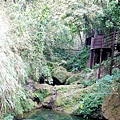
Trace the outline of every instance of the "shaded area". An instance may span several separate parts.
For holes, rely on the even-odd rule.
[[[33,113],[29,112],[31,113],[26,113],[22,116],[24,117],[22,118],[19,117],[14,120],[29,120],[27,119],[32,120],[87,120],[78,116],[72,116],[67,114],[54,111],[47,109],[38,109],[40,110],[35,110],[31,112]]]

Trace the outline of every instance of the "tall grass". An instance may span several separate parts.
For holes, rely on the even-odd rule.
[[[3,7],[1,3],[0,5],[0,32],[1,30],[0,35],[0,118],[1,120],[3,116],[2,116],[3,114],[12,112],[17,113],[21,113],[24,111],[23,107],[23,103],[20,101],[24,101],[24,105],[26,102],[26,95],[27,95],[24,91],[22,84],[24,84],[26,79],[28,78],[26,70],[26,65],[19,53],[19,49],[16,47],[20,45],[21,44],[16,44],[16,40],[18,42],[21,42],[14,39],[13,41],[9,36],[13,34],[10,34],[9,30],[11,29],[10,20],[6,14],[4,12],[7,6]]]

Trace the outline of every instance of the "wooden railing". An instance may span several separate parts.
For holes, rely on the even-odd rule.
[[[90,59],[90,67],[91,69],[94,65],[94,61],[96,48],[97,49],[99,49],[99,65],[98,76],[98,80],[100,78],[101,68],[102,56],[104,48],[106,50],[110,50],[111,54],[110,52],[111,56],[110,55],[111,59],[110,72],[110,76],[112,73],[112,69],[114,57],[114,51],[116,36],[117,32],[115,30],[114,32],[109,34],[109,35],[106,36],[100,35],[95,34],[93,38],[91,40],[91,44]]]
[[[105,48],[109,48],[113,47],[114,42],[115,40],[116,32],[112,32],[114,33],[110,33],[108,36],[96,35],[96,36],[92,38],[91,43],[91,49]]]
[[[103,36],[97,35],[96,37],[92,38],[91,43],[91,49],[95,49],[100,48],[103,46]]]

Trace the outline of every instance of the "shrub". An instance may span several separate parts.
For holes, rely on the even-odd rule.
[[[80,71],[85,68],[89,59],[90,49],[88,46],[87,48],[85,47],[81,50],[80,50],[79,54],[75,57],[70,60],[67,61],[66,69],[69,71],[74,71],[72,72],[76,71]]]

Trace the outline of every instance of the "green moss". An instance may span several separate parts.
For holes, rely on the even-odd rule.
[[[81,82],[82,78],[80,74],[75,74],[73,75],[69,78],[66,80],[66,84],[68,84],[72,83],[76,81],[79,81],[79,84]]]
[[[64,83],[68,77],[69,75],[69,74],[66,70],[66,69],[61,66],[59,67],[58,67],[54,69],[53,68],[52,75],[53,76],[58,79],[61,83]]]
[[[77,108],[74,106],[78,105],[80,100],[83,96],[83,95],[88,93],[89,92],[91,91],[86,89],[81,89],[80,90],[79,85],[66,85],[64,86],[56,86],[56,88],[58,95],[56,99],[54,104],[56,108],[57,107],[60,106],[64,111],[70,113],[74,110]],[[91,89],[90,87],[87,89]]]
[[[62,99],[60,99],[57,97],[54,103],[54,105],[58,107],[59,106],[60,106],[63,107],[61,106],[63,102]]]
[[[48,96],[45,98],[44,99],[43,103],[45,103],[49,101],[51,97],[52,96]]]

